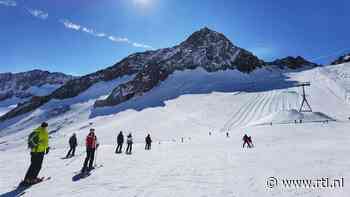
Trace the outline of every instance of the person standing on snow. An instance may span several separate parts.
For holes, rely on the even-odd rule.
[[[145,139],[146,147],[145,145],[145,150],[150,150],[151,148],[152,139],[151,138],[149,133]]]
[[[95,131],[94,129],[90,129],[90,132],[86,138],[86,149],[87,155],[85,159],[83,168],[82,169],[82,173],[84,173],[93,169],[94,158],[95,156],[95,152],[99,145],[97,141],[97,138],[94,132]]]
[[[34,131],[30,136],[30,138],[28,143],[29,147],[31,147],[31,163],[29,168],[22,183],[28,185],[35,184],[43,180],[37,177],[42,167],[43,160],[45,154],[48,154],[49,150],[49,136],[47,128],[48,128],[48,124],[45,122],[43,122],[40,127],[34,130]]]
[[[121,153],[122,151],[122,146],[124,142],[124,137],[122,132],[121,130],[117,137],[117,147],[115,153]]]
[[[244,149],[246,143],[248,146],[249,149],[250,147],[249,138],[247,134],[245,134],[243,138],[243,143],[244,141],[243,146]]]
[[[126,154],[131,154],[132,149],[133,139],[131,133],[129,133],[129,135],[127,137],[127,145]]]
[[[252,138],[250,135],[247,140],[248,140],[248,147],[250,148],[254,147],[254,144],[252,142]]]
[[[66,158],[73,157],[74,157],[76,148],[77,146],[77,140],[76,135],[74,132],[73,135],[70,137],[69,142],[70,148],[66,156]]]

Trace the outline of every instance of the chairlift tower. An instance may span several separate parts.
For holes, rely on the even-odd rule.
[[[302,99],[301,106],[299,110],[299,112],[312,112],[312,109],[306,97],[305,88],[307,86],[311,86],[311,83],[309,82],[303,82],[305,83],[301,83],[296,86],[298,87],[302,87],[303,92],[302,95]],[[304,105],[306,108],[307,109],[303,109]]]

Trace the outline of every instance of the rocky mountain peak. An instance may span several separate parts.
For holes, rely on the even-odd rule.
[[[62,74],[64,73],[53,73],[36,69],[30,71],[18,73],[0,73],[0,101],[13,97],[23,98],[27,98],[33,96],[37,96],[35,92],[33,92],[35,87],[39,88],[45,85],[50,85],[50,89],[53,89],[62,85],[68,81],[74,78],[73,76]],[[40,90],[40,95],[45,93],[43,90]]]
[[[340,57],[336,60],[331,63],[331,65],[343,64],[344,63],[350,62],[350,53],[347,54]]]
[[[206,47],[212,44],[216,44],[220,43],[228,45],[230,45],[226,47],[233,47],[233,45],[230,41],[230,40],[226,38],[223,34],[217,32],[206,27],[204,27],[198,31],[194,32],[191,36],[182,43],[181,44],[182,47],[196,48],[201,47]]]
[[[300,56],[295,57],[289,56],[284,58],[275,60],[275,61],[267,63],[270,65],[276,65],[280,67],[280,68],[284,68],[286,67],[292,69],[296,69],[306,67],[313,67],[320,66],[316,64],[311,62]]]

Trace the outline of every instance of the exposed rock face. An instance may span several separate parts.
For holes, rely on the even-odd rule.
[[[133,80],[125,84],[120,85],[112,92],[108,98],[104,100],[96,101],[95,107],[100,107],[117,105],[130,99],[137,95],[141,95],[145,92],[151,90],[154,86],[158,85],[161,80],[165,80],[168,76],[176,70],[191,69],[201,67],[210,72],[214,72],[219,70],[232,69],[237,69],[243,72],[249,72],[264,65],[263,61],[259,59],[251,53],[245,50],[235,46],[222,34],[211,30],[207,28],[204,28],[194,33],[185,41],[179,45],[172,48],[163,49],[148,53],[144,58],[146,59],[148,64],[141,70]]]
[[[126,75],[130,75],[138,72],[140,63],[135,55],[136,58],[131,58],[130,61],[126,61],[127,58],[119,63],[113,66],[103,70],[78,78],[73,79],[69,81],[49,95],[45,96],[34,97],[28,101],[20,105],[0,118],[0,122],[32,111],[38,108],[52,99],[62,99],[71,98],[77,96],[86,90],[94,84],[101,81],[106,81],[110,80]]]
[[[19,103],[17,107],[6,114],[0,118],[1,121],[8,119],[21,115],[22,115],[39,107],[49,101],[49,97],[47,96],[40,97],[36,96],[35,96],[30,99],[31,100],[24,103]]]
[[[156,64],[152,64],[145,67],[142,71],[138,73],[134,79],[126,83],[121,85],[114,89],[107,99],[103,100],[99,100],[95,102],[95,107],[99,107],[116,105],[120,103],[124,102],[136,96],[140,96],[144,93],[151,90],[154,87],[160,83],[158,82],[165,80],[168,76],[170,74],[169,71],[165,70],[160,66]]]
[[[320,66],[316,64],[308,61],[304,59],[305,58],[299,56],[295,57],[292,57],[290,56],[282,59],[278,59],[272,62],[266,63],[269,65],[276,65],[283,69],[284,68],[296,69],[308,67],[315,67]]]
[[[0,74],[0,101],[10,98],[14,96],[20,98],[27,98],[33,96],[38,96],[34,94],[36,93],[31,92],[29,88],[37,87],[39,88],[45,85],[61,86],[62,85],[73,78],[72,76],[66,75],[62,73],[51,73],[47,71],[33,70],[33,71],[18,73],[15,74],[11,73],[4,73]]]
[[[344,55],[340,57],[336,60],[331,63],[331,65],[343,64],[344,63],[350,62],[350,53],[345,55]]]

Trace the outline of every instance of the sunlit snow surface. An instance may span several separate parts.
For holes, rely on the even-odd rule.
[[[346,99],[350,69],[350,64],[341,65],[296,72],[267,69],[262,69],[248,75],[233,71],[224,71],[213,73],[208,73],[201,69],[176,72],[151,91],[118,106],[110,108],[93,109],[94,100],[107,96],[114,87],[131,79],[127,77],[109,82],[102,82],[94,86],[78,97],[61,101],[51,101],[34,112],[11,122],[1,124],[0,153],[1,157],[0,170],[0,194],[13,194],[14,186],[22,179],[29,164],[29,155],[25,145],[25,138],[31,130],[48,117],[52,134],[51,143],[52,151],[45,159],[41,176],[53,176],[51,180],[35,186],[27,190],[24,196],[149,196],[154,197],[175,196],[241,197],[250,196],[305,196],[309,197],[324,196],[350,196],[350,189],[346,183],[350,178],[349,119],[349,106]],[[301,189],[277,187],[273,189],[267,188],[266,179],[273,176],[279,179],[286,178],[296,179],[305,178],[345,178],[345,188],[323,188]],[[101,146],[97,154],[97,164],[104,164],[87,178],[73,183],[72,178],[82,167],[84,151],[83,142],[91,123],[96,130]],[[117,133],[121,130],[134,133],[135,145],[132,155],[114,154]],[[296,84],[309,81],[312,86],[306,88],[307,97],[315,114],[302,114],[298,112],[301,99],[301,89]],[[66,154],[68,138],[73,132],[77,133],[79,144],[76,158],[69,160],[59,159]],[[242,149],[242,137],[245,133],[252,136],[256,148],[250,149]],[[147,133],[151,134],[154,142],[151,151],[145,151],[143,141]],[[69,110],[57,116],[52,111],[58,111],[63,106],[68,106]],[[294,124],[295,119],[303,119],[304,124]],[[224,137],[227,130],[230,134],[230,138]]]

